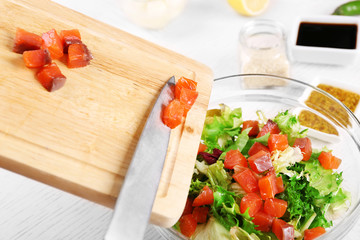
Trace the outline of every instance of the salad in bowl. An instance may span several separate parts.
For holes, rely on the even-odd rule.
[[[324,234],[328,228],[333,225],[332,221],[348,210],[351,199],[350,193],[342,187],[342,172],[337,172],[342,160],[336,156],[325,146],[315,149],[312,145],[311,139],[306,136],[307,129],[302,129],[297,116],[288,111],[280,112],[272,119],[267,119],[261,111],[257,111],[258,119],[243,119],[241,108],[231,109],[228,105],[221,104],[219,109],[209,110],[206,119],[187,202],[182,216],[174,227],[184,235],[193,239],[302,239],[309,240]]]
[[[214,81],[208,111],[196,160],[192,178],[189,182],[189,192],[183,213],[178,222],[170,229],[157,229],[165,239],[294,239],[325,239],[329,240],[342,239],[347,233],[356,231],[351,229],[356,223],[360,214],[360,160],[360,123],[353,113],[341,102],[324,91],[302,81],[263,74],[245,74],[219,78]],[[319,121],[314,124],[320,128],[311,128],[312,124],[305,124],[300,116],[304,112],[311,112],[315,117],[307,121]],[[321,96],[321,101],[306,101],[311,93]],[[335,131],[331,133],[321,131],[321,126],[332,127]]]

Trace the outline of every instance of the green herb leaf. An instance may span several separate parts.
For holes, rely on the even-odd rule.
[[[325,217],[325,208],[323,203],[320,207],[317,201],[322,198],[322,203],[329,201],[329,198],[320,195],[319,191],[315,188],[311,187],[305,176],[301,176],[295,175],[291,177],[281,174],[285,185],[285,190],[283,194],[279,194],[278,197],[283,199],[288,202],[287,214],[284,214],[287,216],[285,220],[289,221],[293,219],[298,219],[296,229],[302,229],[304,225],[313,226],[317,226],[328,227],[332,225]],[[316,215],[314,219],[314,214]]]

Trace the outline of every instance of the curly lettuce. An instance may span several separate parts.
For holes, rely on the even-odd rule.
[[[222,188],[227,190],[231,182],[231,177],[226,171],[224,168],[224,166],[223,162],[219,161],[216,162],[216,163],[209,166],[206,174],[213,188],[220,186]]]
[[[193,240],[211,240],[226,239],[230,239],[230,234],[228,230],[213,217],[210,217],[206,224],[202,224],[198,225],[195,232],[191,238]]]
[[[273,121],[277,124],[282,134],[286,134],[288,137],[289,145],[293,145],[294,142],[296,138],[302,138],[306,136],[307,130],[308,129],[301,130],[301,127],[298,116],[292,114],[291,115],[287,109],[285,112],[281,112],[275,117]]]
[[[250,234],[260,234],[260,231],[255,229],[256,225],[252,221],[252,219],[248,213],[248,209],[242,214],[237,203],[242,197],[232,192],[226,190],[218,186],[214,194],[214,202],[212,206],[211,212],[214,216],[226,229],[230,230],[233,226],[238,226]]]
[[[289,176],[293,176],[297,173],[293,171],[288,169],[288,167],[292,166],[296,163],[301,161],[303,158],[303,156],[300,149],[296,147],[295,148],[291,147],[287,147],[284,151],[277,151],[273,153],[271,157],[275,171],[277,174],[281,173],[285,174]]]
[[[220,107],[221,107],[220,111],[210,110],[207,115],[204,126],[202,134],[202,139],[209,149],[217,148],[223,151],[232,143],[233,137],[239,134],[241,125],[243,121],[242,118],[242,112],[241,108],[236,108],[232,110],[227,106],[221,103]]]

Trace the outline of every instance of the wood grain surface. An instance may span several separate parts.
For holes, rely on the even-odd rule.
[[[26,1],[16,0],[0,0],[1,15],[0,22],[0,96],[0,166],[108,207],[113,207],[144,123],[156,98],[165,82],[173,75],[177,78],[184,76],[198,81],[199,96],[184,124],[172,131],[167,157],[150,221],[161,226],[169,227],[175,222],[181,213],[186,197],[211,90],[212,72],[208,67],[195,61],[73,11],[52,2],[44,0]],[[88,67],[69,70],[63,62],[57,62],[67,81],[62,89],[52,93],[47,92],[34,78],[35,71],[26,68],[21,55],[11,52],[15,32],[17,27],[40,34],[53,28],[57,30],[78,28],[84,42],[92,52],[94,59]]]

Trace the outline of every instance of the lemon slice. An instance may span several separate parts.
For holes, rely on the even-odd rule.
[[[228,2],[232,8],[236,10],[239,13],[246,16],[255,16],[260,14],[265,11],[269,4],[269,0],[228,0]]]

